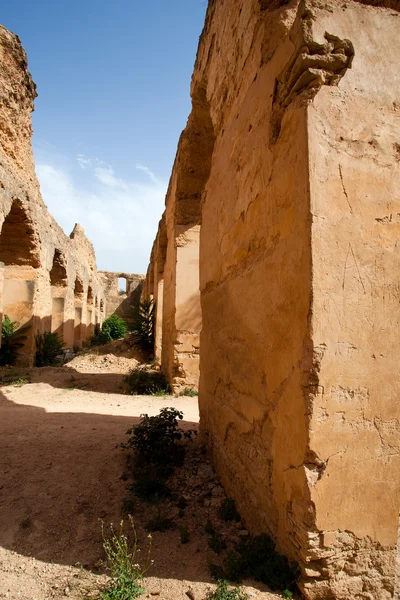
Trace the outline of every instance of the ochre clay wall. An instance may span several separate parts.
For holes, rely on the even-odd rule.
[[[140,302],[145,276],[143,275],[122,273],[115,272],[99,271],[98,274],[103,286],[107,310],[105,316],[107,317],[113,314],[116,314],[123,318],[128,324],[133,324],[132,306],[136,306]],[[120,293],[118,286],[118,282],[119,278],[124,279],[126,283],[124,286],[124,293]]]
[[[0,260],[4,263],[3,312],[21,325],[30,324],[28,336],[21,358],[26,362],[31,362],[35,351],[34,334],[48,330],[56,331],[62,335],[67,347],[80,346],[93,330],[95,323],[103,320],[105,301],[101,282],[97,275],[95,255],[93,247],[84,234],[83,228],[77,224],[68,238],[49,213],[41,198],[39,184],[35,173],[31,139],[31,114],[36,93],[36,88],[27,69],[26,55],[17,36],[0,26]],[[99,308],[102,300],[103,311]]]
[[[398,2],[213,0],[209,5],[192,81],[193,110],[179,144],[166,201],[167,252],[162,278],[154,276],[159,229],[145,287],[151,295],[163,280],[161,357],[163,368],[172,382],[179,381],[174,368],[183,362],[177,348],[180,332],[201,331],[199,399],[202,431],[228,494],[234,497],[245,522],[252,532],[267,531],[277,542],[278,548],[301,565],[301,587],[307,599],[387,599],[395,597],[395,562],[400,507],[398,334],[398,256],[400,167],[400,15]],[[198,245],[202,311],[190,312],[188,297],[196,298]],[[187,210],[183,241],[179,225]],[[179,202],[183,198],[200,199],[200,204]],[[188,290],[178,288],[183,279]],[[193,220],[194,207],[201,212]]]

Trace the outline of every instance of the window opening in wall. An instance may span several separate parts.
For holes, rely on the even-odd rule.
[[[100,302],[100,311],[103,312],[104,310],[104,303],[102,299]]]
[[[119,277],[118,280],[118,291],[119,295],[123,295],[127,293],[127,287],[128,283],[126,278],[124,277]]]

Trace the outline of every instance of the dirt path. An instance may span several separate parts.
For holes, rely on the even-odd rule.
[[[92,589],[98,580],[104,555],[99,521],[118,523],[123,516],[122,501],[126,494],[126,481],[120,478],[126,467],[126,456],[115,446],[126,439],[125,433],[143,412],[156,415],[162,406],[174,406],[184,412],[185,426],[192,427],[198,420],[197,398],[151,397],[137,397],[114,393],[81,389],[88,375],[75,369],[72,382],[70,367],[32,370],[29,375],[33,382],[20,386],[5,384],[0,390],[0,599],[45,600],[49,598],[82,598],[82,589]],[[146,585],[149,597],[152,592],[159,592],[157,597],[167,600],[188,599],[186,592],[192,588],[195,600],[204,599],[211,582],[208,566],[210,555],[204,530],[204,520],[211,508],[201,501],[199,512],[187,515],[185,525],[192,531],[190,543],[181,544],[179,530],[154,534],[152,558],[155,562]],[[134,514],[141,546],[145,549],[147,532],[144,527],[150,515],[140,511]],[[203,481],[210,481],[210,472],[205,471],[200,458],[195,458],[193,476],[199,478],[203,467]],[[97,373],[97,384],[92,379],[92,388],[108,387],[110,380],[103,372]],[[265,591],[250,587],[250,598],[277,598]],[[121,374],[111,372],[116,382],[121,385]]]

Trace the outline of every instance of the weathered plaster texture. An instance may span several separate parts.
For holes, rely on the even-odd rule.
[[[166,202],[167,251],[162,278],[154,276],[155,245],[146,290],[152,294],[163,279],[162,364],[173,382],[172,366],[179,356],[176,346],[182,321],[186,333],[201,328],[200,395],[201,428],[228,493],[234,497],[249,529],[270,532],[280,549],[301,564],[301,587],[307,599],[388,599],[394,597],[400,499],[399,319],[400,149],[400,19],[399,2],[311,0],[212,0],[209,5],[192,81],[193,110],[179,144]],[[188,297],[196,298],[197,259],[200,273],[201,311],[189,312]],[[176,200],[199,197],[200,216],[193,209],[196,203]],[[183,237],[180,223],[188,209]],[[194,190],[189,183],[200,173]],[[200,226],[199,256],[195,251]],[[179,290],[182,279],[188,289]]]
[[[107,317],[113,314],[117,314],[121,317],[129,324],[133,323],[133,311],[132,306],[137,306],[140,301],[145,277],[144,275],[122,273],[103,271],[98,271],[98,275],[103,284],[104,294],[107,309],[105,316]],[[118,286],[118,281],[120,277],[126,281],[124,293],[120,293]]]
[[[103,314],[100,308],[100,300],[104,300],[102,285],[97,275],[95,255],[93,247],[84,234],[83,228],[77,224],[68,238],[48,211],[41,198],[39,184],[35,173],[31,139],[32,132],[31,114],[36,93],[36,88],[28,71],[26,55],[17,37],[0,25],[0,259],[4,264],[3,312],[22,325],[29,323],[31,327],[22,355],[25,361],[30,362],[35,351],[34,335],[45,330],[56,331],[62,335],[68,347],[80,346],[93,330],[95,323],[102,320]]]

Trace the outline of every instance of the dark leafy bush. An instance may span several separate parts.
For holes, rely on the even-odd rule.
[[[183,420],[183,413],[175,408],[166,407],[161,409],[159,414],[155,416],[141,415],[141,422],[127,431],[127,435],[130,436],[127,443],[122,445],[124,448],[133,449],[135,453],[136,463],[140,466],[144,465],[148,467],[151,465],[167,469],[182,464],[185,451],[185,446],[179,442],[186,440],[190,440],[196,432],[192,430],[184,430],[178,426],[178,420]]]
[[[111,340],[116,340],[124,337],[126,333],[128,328],[126,323],[119,315],[113,314],[105,319],[102,325],[101,332],[104,336],[109,335]]]
[[[164,374],[160,371],[148,370],[141,368],[137,368],[132,370],[126,378],[126,381],[129,387],[131,394],[140,395],[154,395],[163,394],[161,395],[169,394],[170,388]]]
[[[24,342],[27,338],[26,332],[30,329],[30,325],[26,325],[18,328],[18,321],[13,321],[5,314],[2,321],[2,330],[0,354],[0,366],[9,365],[14,364],[17,359],[19,350],[24,346]]]
[[[44,333],[37,333],[35,336],[36,349],[35,360],[35,366],[37,367],[50,366],[56,364],[62,354],[65,343],[61,340],[56,332],[45,331]]]
[[[155,302],[151,299],[149,300],[144,300],[137,305],[132,307],[134,323],[133,328],[133,332],[136,337],[138,344],[144,349],[150,352],[153,351],[154,345],[154,333],[155,311]]]
[[[167,497],[171,497],[172,493],[165,482],[176,466],[182,464],[184,458],[185,448],[182,442],[191,439],[195,432],[191,430],[185,431],[178,426],[178,420],[183,418],[183,413],[173,408],[163,408],[158,415],[150,417],[146,414],[142,416],[141,422],[127,431],[129,438],[127,443],[121,444],[122,448],[133,450],[134,454],[133,482],[129,490],[141,500],[158,504]]]

